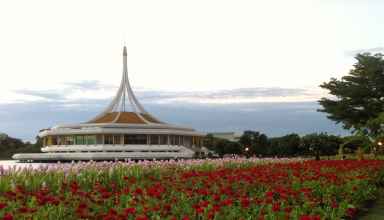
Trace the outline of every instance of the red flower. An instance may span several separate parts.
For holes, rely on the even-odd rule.
[[[221,205],[215,205],[217,204],[213,205],[212,210],[214,212],[219,212],[221,207],[219,206]]]
[[[113,195],[111,194],[113,193],[109,192],[103,191],[105,192],[101,192],[101,196],[103,199],[107,199],[111,197]]]
[[[232,200],[230,199],[227,199],[223,200],[221,204],[224,206],[228,206],[232,205]]]
[[[86,209],[87,207],[88,206],[84,203],[80,203],[78,206],[78,209]]]
[[[4,203],[0,203],[0,210],[4,209],[7,205]]]
[[[301,215],[300,220],[321,220],[321,217],[318,215],[312,215],[314,216],[308,215],[304,215],[306,216],[302,216]]]
[[[241,201],[241,206],[244,208],[248,208],[250,204],[250,200],[247,198],[243,198]]]
[[[267,192],[266,193],[266,197],[273,197],[274,196],[274,192],[273,191],[269,191]]]
[[[147,194],[152,197],[156,198],[160,198],[162,193],[165,191],[164,187],[163,187],[159,185],[156,185],[147,189]]]
[[[107,214],[109,215],[107,215],[102,219],[105,220],[116,220],[116,217],[113,215]]]
[[[143,194],[143,190],[140,188],[138,188],[133,192],[137,195],[142,195]]]
[[[164,206],[164,210],[168,212],[171,211],[171,205],[169,204],[165,204]]]
[[[77,208],[76,210],[76,214],[81,218],[88,218],[88,214],[87,205],[84,203],[80,203]]]
[[[215,194],[212,196],[214,201],[219,201],[220,199],[220,195],[216,194]]]
[[[198,214],[200,214],[204,212],[204,208],[200,207],[196,207],[195,209]]]
[[[4,213],[3,220],[13,220],[14,219],[12,215],[13,214],[7,213],[5,215]]]
[[[274,203],[272,207],[272,211],[276,212],[280,211],[280,203]]]
[[[135,214],[136,213],[136,209],[133,207],[128,208],[124,209],[124,214],[127,216],[131,214]]]
[[[138,218],[137,216],[135,220],[148,220],[150,219],[146,216],[139,216]]]
[[[71,182],[70,186],[71,190],[71,191],[73,194],[77,193],[77,192],[79,189],[79,184],[78,186],[77,182],[73,182],[75,181]]]
[[[28,213],[29,211],[28,207],[22,207],[17,210],[21,213]]]
[[[111,215],[117,215],[117,211],[115,209],[111,208],[110,207],[108,214]]]
[[[348,208],[347,211],[347,215],[350,217],[354,217],[357,211],[357,209],[355,208]]]
[[[291,207],[287,207],[285,208],[284,209],[285,213],[289,213],[293,210],[292,209]]]

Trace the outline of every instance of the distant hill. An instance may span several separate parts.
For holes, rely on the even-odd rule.
[[[40,142],[35,143],[37,144],[32,144],[28,142],[24,143],[22,140],[15,138],[11,137],[4,133],[0,133],[0,160],[11,159],[12,155],[18,153],[28,153],[41,152],[40,149]]]

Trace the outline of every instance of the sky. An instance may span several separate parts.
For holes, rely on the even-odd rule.
[[[379,21],[384,21],[384,2],[377,0],[293,0],[243,1],[207,0],[183,1],[179,0],[147,1],[63,1],[47,0],[25,1],[0,1],[0,131],[25,140],[33,140],[39,130],[60,123],[86,121],[103,109],[117,90],[122,73],[122,49],[125,44],[128,49],[128,70],[131,83],[139,99],[152,113],[165,121],[194,127],[203,131],[242,131],[248,129],[261,131],[270,136],[283,135],[292,132],[303,134],[315,132],[325,132],[343,135],[349,133],[317,111],[321,107],[316,103],[320,98],[329,95],[318,86],[332,77],[339,78],[348,73],[355,61],[354,56],[360,52],[384,53],[384,30]]]

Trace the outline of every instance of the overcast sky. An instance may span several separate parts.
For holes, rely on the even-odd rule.
[[[383,52],[384,29],[382,28],[384,1],[364,0],[309,0],[227,1],[223,0],[167,1],[70,1],[25,1],[0,1],[0,130],[25,139],[32,139],[39,129],[63,121],[86,120],[105,106],[119,84],[122,68],[122,48],[125,43],[128,48],[129,78],[140,99],[157,114],[175,123],[189,123],[204,131],[253,129],[265,131],[271,135],[279,135],[291,129],[303,133],[325,131],[340,134],[344,132],[322,114],[315,111],[320,107],[315,102],[327,93],[317,86],[331,77],[340,77],[346,74],[354,62],[353,56],[359,52]],[[201,118],[213,112],[226,112],[231,107],[232,122],[219,117],[208,118],[202,123]],[[291,111],[298,112],[295,117],[301,118],[303,104],[310,116],[302,118],[304,125],[291,120],[292,115],[284,115]],[[188,115],[173,117],[173,113],[181,106],[193,108]],[[239,123],[244,115],[243,111],[252,112],[250,122]],[[271,123],[277,118],[270,113],[275,111],[282,116],[280,124]],[[34,125],[25,124],[30,119]],[[85,113],[73,115],[80,110]],[[268,104],[268,108],[259,107]]]

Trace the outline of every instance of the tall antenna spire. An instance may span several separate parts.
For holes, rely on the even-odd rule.
[[[126,46],[124,46],[123,51],[123,56],[127,56],[127,50]]]
[[[112,101],[106,109],[100,114],[89,122],[93,122],[97,121],[102,118],[109,117],[109,115],[113,116],[113,120],[110,122],[114,123],[118,121],[121,115],[128,111],[134,114],[139,118],[146,123],[162,123],[147,112],[143,107],[138,101],[134,94],[129,81],[128,74],[127,53],[127,49],[124,45],[123,52],[123,74],[119,89],[118,89],[117,93]],[[126,103],[126,99],[128,99],[129,103]],[[127,107],[130,107],[129,111]]]
[[[124,42],[123,55],[123,80],[124,82],[128,80],[127,78],[128,73],[127,60],[127,49],[125,45],[125,44]],[[122,106],[121,105],[122,109],[122,112],[125,112],[126,109],[125,106],[126,93],[124,89],[123,95]]]

